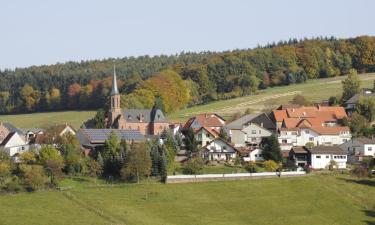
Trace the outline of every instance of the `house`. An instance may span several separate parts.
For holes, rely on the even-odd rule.
[[[336,146],[315,146],[313,147],[308,149],[310,156],[310,164],[313,169],[324,169],[329,167],[330,163],[331,160],[335,161],[337,165],[337,167],[341,169],[346,168],[347,157],[346,152],[341,149],[340,147]]]
[[[310,164],[310,153],[306,147],[300,146],[296,146],[291,149],[289,153],[289,159],[294,161],[296,166],[300,167],[304,167]]]
[[[18,134],[23,135],[23,132],[10,123],[6,122],[0,122],[0,143],[2,143],[2,142],[8,135],[9,134],[13,132],[17,132]]]
[[[219,134],[217,130],[208,128],[206,127],[202,127],[196,131],[195,134],[195,138],[197,141],[199,146],[204,146],[208,144],[213,140],[218,137],[219,137]]]
[[[270,136],[275,130],[275,125],[268,116],[264,113],[257,114],[249,114],[242,117],[226,125],[224,129],[226,133],[227,133],[229,137],[231,142],[237,147],[242,147],[247,146],[255,148],[258,147],[264,137]]]
[[[262,149],[257,148],[255,149],[249,149],[245,157],[243,153],[242,155],[244,156],[243,159],[243,160],[247,162],[249,161],[256,162],[260,161],[264,161],[264,159],[262,153]]]
[[[375,94],[372,89],[371,89],[366,88],[362,89],[361,93],[355,95],[345,102],[345,108],[346,112],[350,115],[356,110],[358,103],[361,98],[375,98]]]
[[[93,150],[99,149],[103,147],[111,132],[114,132],[117,136],[119,141],[136,142],[141,142],[146,140],[145,136],[142,134],[137,130],[129,130],[109,129],[81,129],[77,132],[76,136],[80,143],[82,147],[82,149]]]
[[[351,136],[349,127],[343,125],[343,119],[347,117],[347,115],[343,107],[330,107],[317,105],[319,106],[297,107],[293,106],[289,107],[280,107],[272,112],[272,117],[276,125],[278,134],[278,138],[282,151],[288,151],[295,146],[304,146],[308,143],[315,145],[325,145],[330,146],[335,145],[339,145],[351,139]]]
[[[20,129],[24,135],[25,139],[27,142],[31,142],[35,141],[36,137],[39,135],[43,135],[45,131],[45,129],[39,128],[23,128],[21,129]]]
[[[71,135],[75,136],[76,134],[76,130],[70,125],[66,123],[65,124],[61,124],[52,126],[50,129],[45,130],[41,133],[37,134],[35,138],[35,144],[40,145],[41,145],[52,142],[54,143],[54,142],[58,137],[62,137],[65,135]]]
[[[129,130],[138,130],[141,134],[146,135],[160,135],[164,129],[168,129],[169,125],[162,111],[158,109],[121,109],[120,104],[120,94],[117,87],[116,73],[114,69],[112,84],[112,89],[110,95],[110,108],[109,117],[107,121],[107,126],[112,129]]]
[[[238,151],[238,149],[236,148],[228,142],[220,138],[215,138],[215,139],[203,147],[202,146],[201,156],[205,159],[212,161],[229,161],[235,159],[237,155]]]
[[[214,113],[203,113],[205,114],[200,114],[195,116],[195,117],[190,118],[185,124],[182,129],[182,131],[185,131],[191,128],[195,131],[200,129],[201,127],[205,127],[212,130],[213,129],[217,131],[218,131],[225,126],[225,120],[220,116]]]
[[[348,162],[353,163],[363,161],[364,158],[373,157],[375,157],[375,140],[364,137],[359,137],[361,138],[355,138],[344,143],[340,145],[340,148],[347,152],[348,158]]]
[[[0,147],[0,151],[2,151],[4,152],[11,157],[29,150],[31,148],[30,147],[24,139],[23,136],[16,132],[12,132],[7,135],[7,137],[1,142]]]

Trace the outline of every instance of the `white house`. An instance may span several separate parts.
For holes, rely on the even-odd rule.
[[[331,160],[335,161],[337,165],[337,167],[341,169],[346,168],[347,157],[346,152],[341,149],[340,147],[336,146],[315,146],[313,147],[308,149],[308,150],[310,154],[310,164],[313,169],[326,169],[329,167]]]
[[[0,151],[3,151],[11,157],[18,153],[19,154],[29,150],[30,147],[21,135],[20,135],[16,132],[11,132],[13,133],[9,133],[8,136],[4,139],[0,145]]]
[[[235,147],[226,141],[220,138],[216,138],[202,148],[202,157],[209,160],[226,161],[235,159],[238,151]]]
[[[348,162],[354,163],[355,162],[361,161],[366,157],[375,157],[375,140],[363,137],[359,138],[355,138],[344,143],[340,145],[340,148],[344,150],[347,153],[348,157]]]
[[[263,155],[262,154],[262,150],[258,148],[255,149],[250,151],[248,156],[247,157],[243,157],[244,161],[251,161],[255,162],[260,161],[264,161]]]
[[[195,137],[199,144],[199,146],[204,146],[208,144],[212,141],[219,136],[219,134],[216,130],[205,127],[201,127],[200,129],[195,132]]]
[[[337,126],[338,127],[327,127],[321,126],[323,127],[306,127],[284,128],[280,128],[278,137],[280,145],[282,150],[289,150],[295,146],[304,146],[308,143],[314,144],[315,146],[320,145],[330,146],[339,145],[351,139],[351,134],[349,128],[345,126],[341,127]]]

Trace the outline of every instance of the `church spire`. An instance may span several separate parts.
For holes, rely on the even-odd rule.
[[[119,94],[118,88],[117,85],[116,70],[116,69],[114,64],[113,78],[112,82],[112,86],[111,95],[115,95]]]

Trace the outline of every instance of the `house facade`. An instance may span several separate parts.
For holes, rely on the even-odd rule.
[[[234,144],[234,146],[239,147],[243,147],[247,146],[253,148],[257,148],[261,142],[263,138],[271,136],[273,131],[275,130],[275,126],[269,118],[264,112],[259,114],[249,114],[242,117],[226,125],[224,129],[230,139],[230,142]]]
[[[319,106],[300,107],[294,106],[288,107],[282,106],[272,112],[272,117],[276,125],[278,133],[278,139],[282,150],[287,151],[291,150],[292,147],[297,146],[304,146],[309,143],[316,146],[321,145],[330,146],[339,145],[351,139],[351,136],[349,127],[343,125],[343,119],[347,117],[347,115],[343,107],[327,107],[317,105]]]
[[[0,143],[2,143],[2,142],[10,133],[15,132],[16,132],[21,135],[23,132],[10,123],[6,122],[1,122],[0,120]]]
[[[361,93],[356,94],[348,100],[345,103],[345,108],[346,112],[350,115],[356,110],[358,103],[361,98],[375,98],[375,94],[372,89],[365,88],[363,89],[362,89]]]
[[[116,71],[114,70],[112,85],[112,89],[110,95],[110,106],[111,106],[108,119],[107,126],[108,128],[124,130],[138,130],[141,134],[146,135],[160,135],[164,130],[169,128],[169,124],[166,119],[162,111],[158,109],[121,109],[120,104],[121,97],[120,96],[117,85]]]
[[[7,136],[2,142],[0,145],[0,151],[2,151],[4,152],[11,157],[15,156],[16,154],[20,154],[29,150],[31,148],[30,147],[24,139],[23,136],[16,132],[12,132],[7,135]]]
[[[347,157],[346,152],[341,149],[340,147],[336,146],[315,146],[307,150],[310,152],[311,161],[310,163],[312,168],[317,169],[325,169],[329,167],[331,160],[335,161],[339,169],[343,169],[346,168]]]
[[[206,159],[212,161],[228,161],[233,160],[236,158],[238,150],[232,145],[228,142],[220,138],[216,138],[202,148],[201,152],[201,156]]]
[[[219,133],[214,129],[211,129],[206,127],[202,127],[196,131],[195,134],[195,138],[198,143],[199,146],[203,146],[207,145],[211,142],[216,138],[219,137]]]
[[[340,148],[346,152],[348,156],[348,162],[353,163],[363,161],[363,159],[371,157],[371,158],[375,158],[375,140],[363,137],[359,137],[361,138],[355,138],[344,143],[340,145]]]

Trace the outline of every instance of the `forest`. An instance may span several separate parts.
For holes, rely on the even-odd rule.
[[[111,78],[115,64],[120,91],[122,95],[122,107],[131,108],[151,108],[157,98],[162,100],[163,107],[166,113],[194,105],[222,99],[227,99],[252,94],[258,90],[270,87],[304,82],[309,79],[332,77],[348,74],[350,69],[355,69],[360,73],[375,72],[375,37],[369,36],[361,36],[356,38],[340,39],[333,37],[323,37],[308,39],[292,39],[250,49],[236,50],[221,52],[182,53],[174,55],[170,55],[131,57],[75,62],[70,62],[24,68],[8,69],[0,71],[0,114],[22,113],[67,110],[73,109],[78,110],[108,108],[107,101],[111,86]]]

